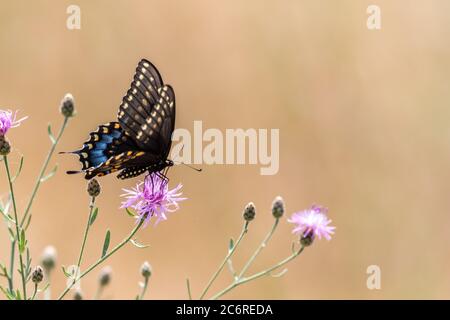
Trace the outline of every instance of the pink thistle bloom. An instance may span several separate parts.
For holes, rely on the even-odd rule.
[[[170,191],[168,187],[168,181],[162,179],[156,174],[153,173],[146,176],[143,182],[138,183],[132,190],[124,189],[125,193],[121,195],[127,198],[122,203],[121,208],[132,208],[137,212],[139,221],[145,219],[145,226],[149,223],[152,217],[156,218],[155,226],[162,220],[167,220],[167,214],[175,211],[179,209],[178,201],[179,202],[187,199],[181,197],[182,193],[180,190],[182,188],[182,184],[177,184],[179,185]]]
[[[0,136],[4,136],[8,131],[10,128],[14,128],[19,126],[27,117],[24,117],[18,120],[16,120],[17,115],[17,111],[13,114],[14,113],[10,110],[0,110]]]
[[[316,236],[320,239],[323,237],[328,240],[331,240],[331,235],[334,234],[335,227],[328,225],[332,222],[326,215],[327,211],[328,210],[320,206],[313,205],[311,208],[300,212],[294,213],[288,221],[288,222],[296,224],[293,233],[299,234],[303,237],[311,236],[316,238]]]

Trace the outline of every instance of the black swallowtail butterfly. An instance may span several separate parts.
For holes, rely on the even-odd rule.
[[[85,178],[90,179],[96,176],[103,176],[121,170],[117,178],[125,179],[137,176],[145,172],[156,173],[164,177],[166,172],[162,171],[173,166],[173,162],[167,158],[171,147],[171,138],[175,125],[175,96],[174,91],[170,85],[165,85],[160,74],[154,65],[147,60],[143,59],[139,62],[130,88],[122,100],[118,113],[118,121],[100,125],[97,130],[91,133],[89,140],[84,143],[82,148],[69,153],[77,154],[82,165],[81,171],[68,171],[67,174],[85,173]]]

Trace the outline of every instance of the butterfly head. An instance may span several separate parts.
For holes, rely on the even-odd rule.
[[[172,167],[174,164],[175,163],[171,160],[170,159],[166,159],[165,164],[167,167]]]

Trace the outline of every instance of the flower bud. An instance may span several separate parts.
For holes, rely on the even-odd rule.
[[[87,189],[88,193],[91,197],[97,197],[100,193],[101,189],[100,185],[96,179],[94,178],[89,181]]]
[[[151,276],[152,272],[152,268],[150,264],[146,261],[142,264],[141,269],[141,275],[145,278],[149,278]]]
[[[76,289],[75,294],[74,292],[73,300],[83,300],[83,295],[81,289]]]
[[[106,266],[101,270],[99,278],[99,282],[100,286],[105,286],[109,284],[111,280],[112,269],[110,266]]]
[[[254,204],[251,202],[247,204],[244,210],[243,215],[244,220],[248,222],[252,221],[255,217],[256,213]]]
[[[44,250],[41,259],[41,263],[45,271],[48,273],[53,269],[54,269],[56,262],[56,251],[55,247],[51,246],[47,246]]]
[[[74,100],[73,96],[69,93],[67,94],[66,94],[61,102],[60,110],[61,114],[65,117],[73,117],[75,113]]]
[[[1,156],[5,156],[9,154],[11,149],[11,147],[9,143],[4,136],[0,136],[0,154]]]
[[[313,242],[315,237],[313,232],[306,232],[301,236],[300,243],[303,247],[307,247],[311,245],[312,245]]]
[[[285,209],[284,207],[284,203],[283,199],[279,196],[274,199],[272,206],[272,215],[277,219],[282,217],[284,213]]]
[[[42,267],[40,266],[36,266],[33,271],[32,274],[32,282],[36,284],[42,282],[44,276]]]

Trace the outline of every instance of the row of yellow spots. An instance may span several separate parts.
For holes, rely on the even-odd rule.
[[[118,163],[113,166],[116,167],[124,162],[134,159],[141,156],[145,154],[145,152],[141,151],[137,152],[133,151],[127,151],[129,152],[124,152],[107,160],[105,163],[106,166],[109,166],[113,160],[115,161],[119,161]],[[128,158],[121,160],[125,155],[128,157]]]

